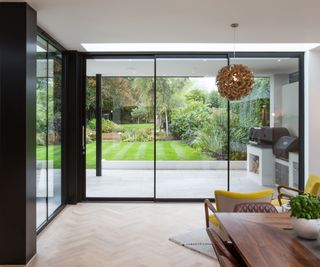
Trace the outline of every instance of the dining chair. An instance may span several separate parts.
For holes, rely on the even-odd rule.
[[[272,189],[267,189],[265,190],[247,193],[243,193],[233,192],[222,190],[216,190],[214,191],[216,207],[215,208],[211,202],[207,198],[204,203],[205,211],[206,227],[212,225],[220,228],[220,224],[216,218],[215,213],[218,212],[233,212],[235,205],[246,202],[246,203],[251,202],[271,202],[272,197],[274,193]],[[209,214],[210,210],[212,214]]]
[[[310,175],[306,184],[305,189],[304,191],[291,187],[284,185],[279,185],[277,188],[278,194],[278,198],[273,200],[272,201],[271,203],[275,206],[282,206],[282,204],[285,204],[289,202],[292,197],[298,194],[303,194],[320,195],[320,176],[312,175]]]
[[[271,203],[265,202],[258,202],[256,203],[252,202],[250,203],[242,203],[235,205],[234,212],[255,213],[278,213],[278,211]]]
[[[221,267],[234,267],[235,265],[227,258],[223,256],[220,256],[220,262],[219,262]]]
[[[208,235],[211,241],[212,246],[216,254],[218,260],[221,266],[241,266],[235,256],[231,254],[231,253],[224,244],[223,240],[220,237],[216,231],[212,228],[208,227],[207,230]]]

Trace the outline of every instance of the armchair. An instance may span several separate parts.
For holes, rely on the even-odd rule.
[[[320,193],[320,176],[310,175],[309,177],[304,191],[298,189],[283,185],[279,185],[277,189],[278,193],[278,198],[271,201],[274,206],[280,206],[285,203],[289,202],[292,197],[298,194],[304,194],[319,195]]]
[[[246,202],[246,203],[251,202],[270,202],[274,193],[272,189],[266,189],[268,190],[256,191],[258,192],[244,193],[232,192],[221,190],[214,190],[216,204],[216,208],[207,198],[204,202],[205,212],[206,227],[209,228],[210,224],[216,227],[220,228],[220,225],[214,214],[217,212],[233,212],[235,205]],[[209,214],[211,210],[211,214]]]

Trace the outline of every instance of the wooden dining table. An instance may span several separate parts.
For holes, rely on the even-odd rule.
[[[217,218],[221,224],[223,229],[229,237],[238,252],[248,266],[257,267],[271,266],[276,267],[296,267],[300,266],[307,267],[320,267],[320,241],[309,241],[303,240],[297,237],[292,227],[291,221],[289,213],[216,213]]]

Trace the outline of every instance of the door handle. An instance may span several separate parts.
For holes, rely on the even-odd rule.
[[[82,126],[82,146],[83,154],[85,154],[85,128],[86,127]]]

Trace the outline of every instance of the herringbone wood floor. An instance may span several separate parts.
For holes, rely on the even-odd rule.
[[[197,267],[208,266],[212,267],[219,266],[217,261],[177,245],[168,240],[169,236],[176,235],[204,225],[204,213],[202,204],[185,204],[123,203],[81,203],[75,206],[67,206],[62,212],[38,237],[38,254],[28,266],[33,267],[144,267],[148,266],[155,267]]]

